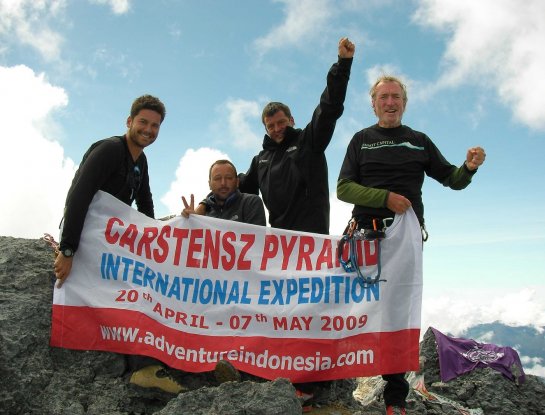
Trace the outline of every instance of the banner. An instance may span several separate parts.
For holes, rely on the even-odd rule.
[[[161,221],[148,218],[106,193],[98,191],[90,206],[70,276],[60,289],[55,288],[53,299],[51,345],[71,349],[108,351],[151,356],[174,368],[190,372],[212,371],[219,359],[229,360],[239,370],[268,379],[284,377],[294,382],[319,381],[418,370],[422,282],[422,241],[418,221],[412,209],[396,217],[382,241],[358,241],[357,254],[361,272],[371,279],[380,273],[378,284],[364,284],[356,272],[348,273],[338,264],[337,243],[340,237],[289,231],[194,215]]]

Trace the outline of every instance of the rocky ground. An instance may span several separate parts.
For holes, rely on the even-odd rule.
[[[51,301],[54,278],[52,271],[53,251],[42,241],[0,236],[0,414],[125,415],[133,414],[252,415],[279,415],[302,414],[302,408],[293,387],[287,380],[279,379],[272,382],[259,382],[247,381],[218,385],[211,374],[176,374],[181,383],[191,390],[176,396],[151,390],[136,389],[128,384],[125,357],[113,353],[69,350],[49,347]],[[410,373],[412,385],[425,385],[426,390],[410,390],[408,414],[438,415],[443,414],[545,415],[545,384],[536,376],[528,376],[524,384],[517,386],[492,369],[476,370],[447,383],[440,382],[438,360],[433,334],[428,330],[421,344],[422,371],[418,374]],[[380,399],[383,383],[379,377],[334,382],[321,390],[320,397],[310,413],[335,415],[384,414],[384,406]]]

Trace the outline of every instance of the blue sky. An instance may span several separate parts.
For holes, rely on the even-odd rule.
[[[423,189],[430,240],[425,245],[423,326],[434,325],[443,331],[457,332],[473,324],[498,320],[508,324],[545,326],[545,126],[545,5],[543,1],[492,0],[470,1],[448,0],[393,1],[327,0],[160,0],[152,1],[110,0],[0,0],[0,114],[2,122],[0,169],[4,194],[0,208],[0,235],[39,238],[45,231],[56,235],[66,192],[81,156],[91,143],[107,136],[123,134],[130,104],[138,96],[148,92],[161,98],[168,110],[157,142],[146,150],[157,217],[181,211],[181,196],[194,193],[198,199],[207,193],[207,169],[214,159],[228,157],[244,172],[260,148],[264,131],[259,118],[263,105],[272,100],[290,104],[297,127],[306,125],[324,87],[327,70],[336,59],[338,40],[345,35],[357,44],[344,112],[327,152],[332,203],[331,234],[339,234],[349,218],[350,206],[336,200],[335,185],[347,144],[355,132],[375,122],[367,92],[372,81],[381,73],[399,75],[409,86],[409,100],[403,123],[430,136],[450,162],[460,165],[469,146],[484,146],[488,157],[469,188],[457,193],[428,178]]]

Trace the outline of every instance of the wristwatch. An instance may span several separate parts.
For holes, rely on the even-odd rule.
[[[69,248],[66,248],[61,251],[61,252],[64,257],[72,257],[74,256],[74,252],[73,250]]]

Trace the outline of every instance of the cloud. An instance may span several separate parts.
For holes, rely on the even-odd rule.
[[[371,87],[376,81],[379,77],[384,75],[391,76],[395,76],[399,78],[406,84],[407,82],[407,77],[402,74],[400,69],[396,66],[389,64],[385,64],[381,65],[375,65],[370,68],[366,70],[366,75],[368,86]]]
[[[123,78],[130,82],[131,82],[140,77],[143,69],[143,63],[133,59],[131,60],[129,56],[123,53],[102,46],[96,49],[93,54],[93,64],[97,64],[103,65],[107,70],[109,72],[114,72],[119,74]],[[95,65],[90,70],[96,72]]]
[[[430,326],[436,327],[443,332],[449,332],[454,335],[458,335],[468,328],[476,325],[498,321],[511,326],[532,326],[539,330],[545,325],[545,316],[543,312],[545,305],[543,293],[532,289],[525,289],[518,291],[514,291],[507,294],[498,294],[478,292],[465,292],[458,294],[451,291],[448,297],[436,296],[432,298],[423,297],[422,328],[424,332]]]
[[[521,362],[525,365],[527,365],[532,366],[540,364],[543,362],[543,358],[539,357],[520,356]]]
[[[452,87],[462,84],[473,84],[494,89],[504,104],[510,107],[516,120],[535,130],[545,130],[545,79],[542,75],[545,71],[545,50],[542,46],[545,38],[545,27],[542,23],[545,15],[545,3],[541,0],[530,0],[521,4],[518,0],[461,2],[457,0],[420,0],[418,8],[413,18],[416,23],[446,33],[448,37],[447,47],[444,57],[443,72],[437,84],[438,88]]]
[[[198,149],[188,149],[180,160],[175,174],[175,178],[166,194],[161,197],[161,202],[166,206],[171,214],[179,214],[183,207],[181,197],[183,196],[189,201],[190,194],[194,194],[196,204],[205,197],[209,190],[208,181],[209,169],[212,163],[219,159],[230,159],[228,155],[216,149],[203,147]]]
[[[475,340],[482,343],[491,343],[494,337],[494,333],[493,331],[489,331],[482,334],[477,338],[473,339]]]
[[[336,191],[330,193],[330,235],[342,235],[345,228],[352,215],[353,205],[343,202],[338,199],[336,195]]]
[[[3,184],[2,193],[8,197],[3,197],[0,206],[0,234],[17,237],[37,238],[47,231],[56,237],[66,194],[75,170],[73,161],[64,157],[64,150],[54,138],[57,127],[52,115],[68,104],[68,97],[63,89],[49,84],[44,74],[36,74],[26,66],[21,65],[13,67],[0,67],[0,88],[2,95],[0,102],[0,112],[5,120],[0,140],[2,150],[0,154],[0,176]]]
[[[537,376],[544,378],[545,378],[545,366],[539,365],[535,365],[530,367],[525,367],[524,370],[526,374]]]
[[[110,6],[111,9],[114,14],[124,14],[128,12],[130,8],[130,0],[90,0],[91,2],[97,4]]]
[[[256,143],[260,143],[262,137],[252,132],[253,128],[249,120],[254,119],[258,119],[260,124],[261,110],[260,104],[255,101],[248,101],[241,99],[231,99],[225,103],[228,113],[228,127],[231,140],[230,141],[235,147],[242,148],[256,148]]]
[[[284,4],[284,11],[285,17],[284,21],[269,32],[266,36],[259,38],[254,41],[254,45],[262,56],[271,50],[289,47],[298,46],[305,49],[308,45],[307,41],[317,36],[323,36],[327,21],[334,15],[335,10],[330,0],[275,0]]]
[[[57,31],[52,28],[62,17],[66,4],[66,0],[34,1],[36,0],[21,0],[17,1],[0,1],[0,37],[6,44],[22,44],[36,49],[46,61],[54,61],[60,58],[61,49],[64,39]]]
[[[521,355],[520,358],[522,364],[524,368],[525,373],[541,377],[545,377],[545,366],[543,366],[543,359],[538,357],[530,357]],[[520,351],[519,354],[520,356]]]

